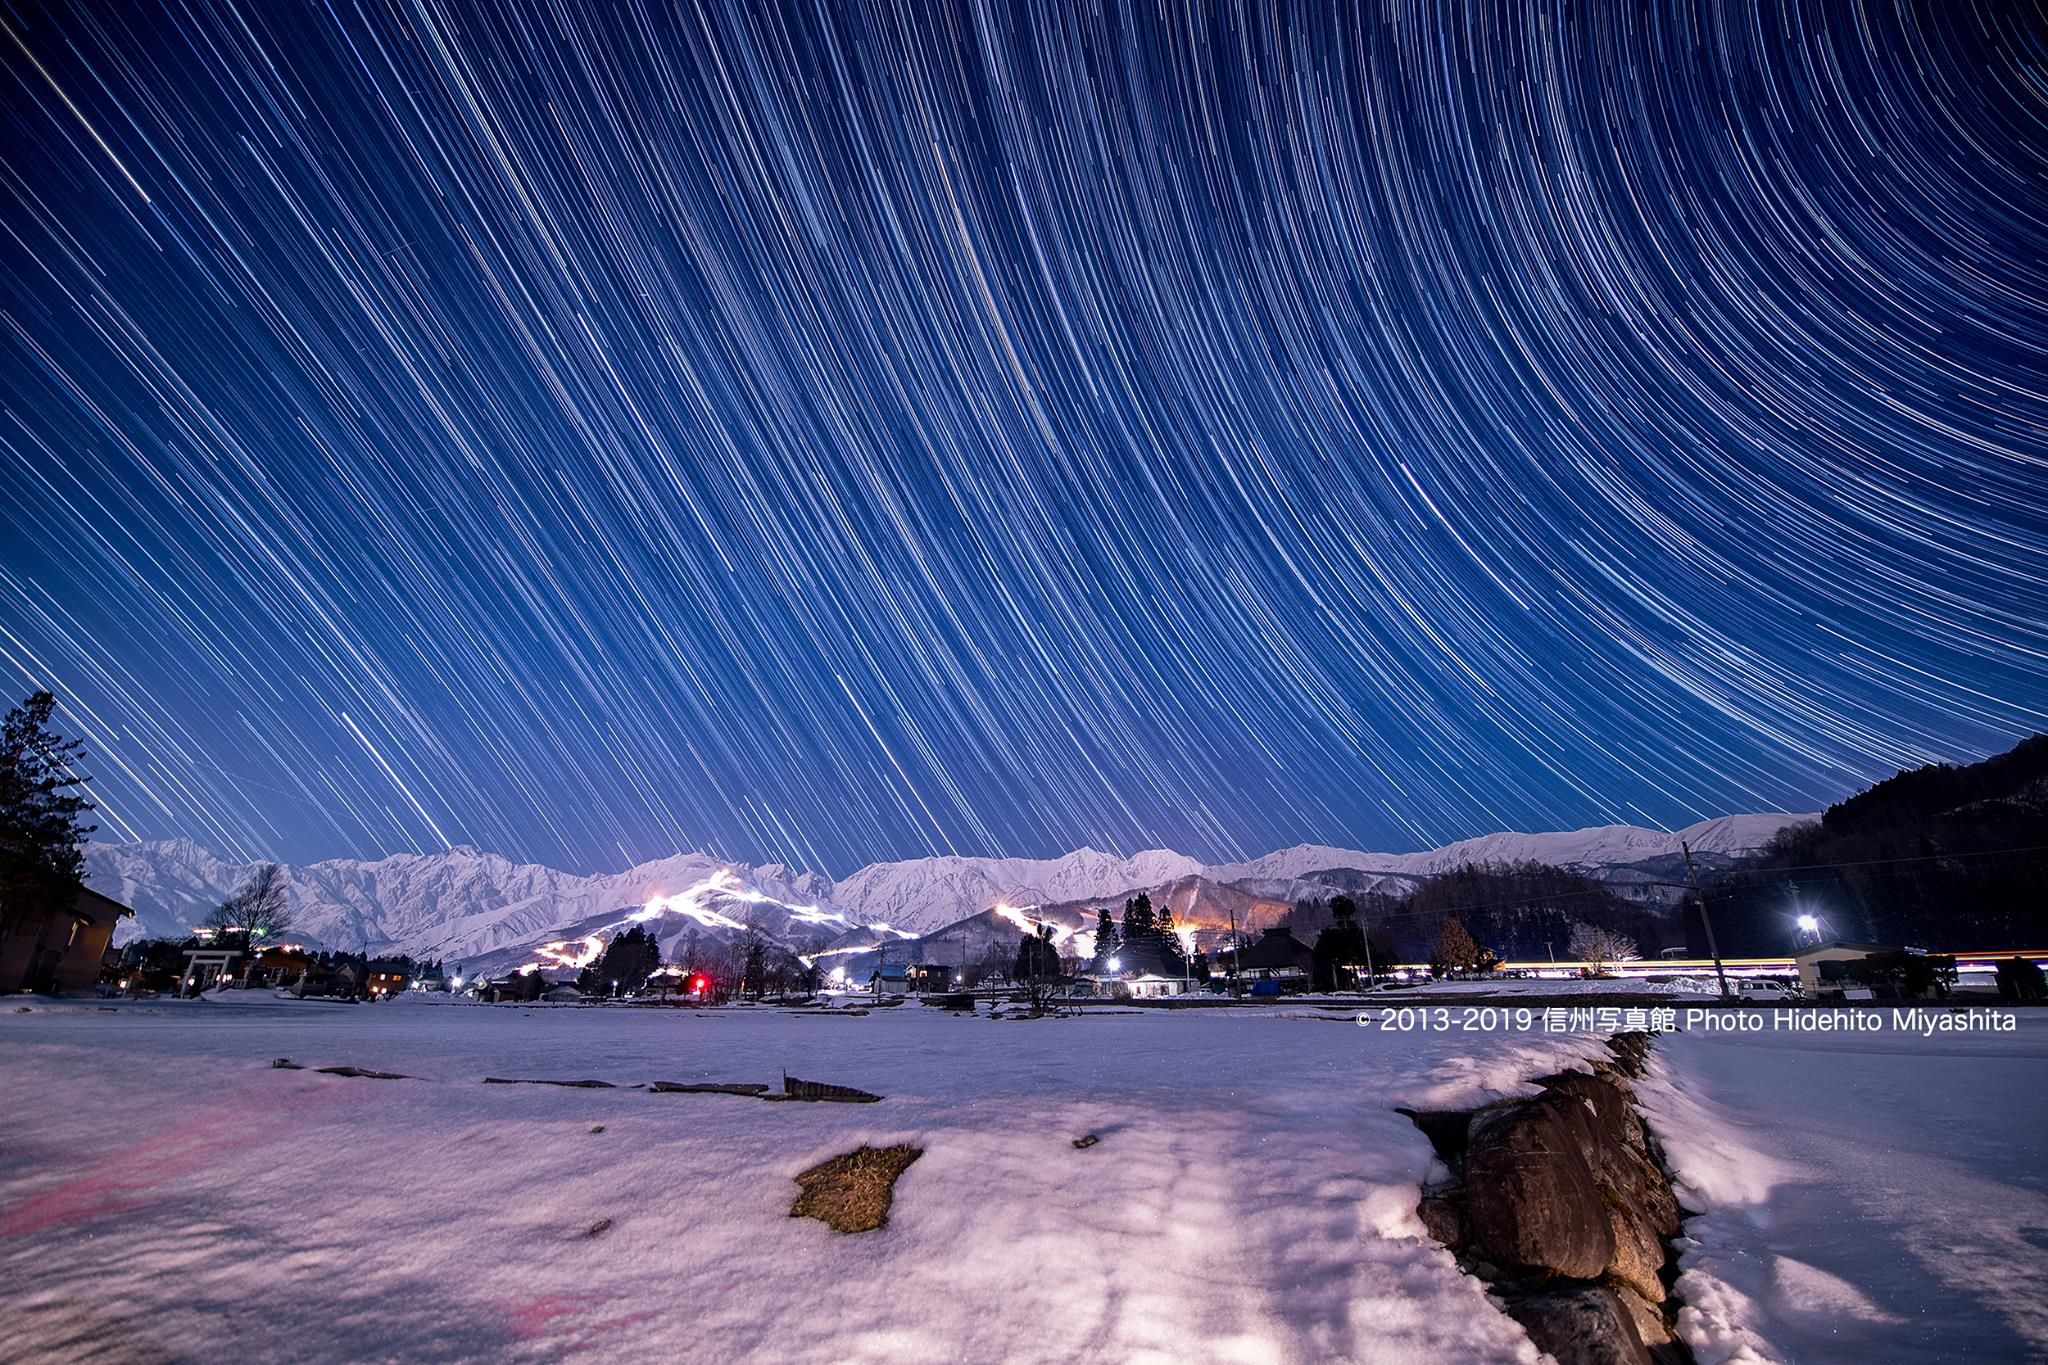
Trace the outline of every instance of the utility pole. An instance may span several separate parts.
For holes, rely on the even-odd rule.
[[[1239,964],[1241,945],[1238,936],[1233,903],[1227,903],[1230,922],[1230,980],[1233,999],[1241,998],[1241,984],[1239,972]]]
[[[1367,990],[1371,991],[1375,976],[1370,945],[1370,931],[1369,925],[1364,928],[1364,941],[1368,967]]]
[[[1715,937],[1705,896],[1698,880],[1694,861],[1687,843],[1681,839],[1681,844],[1689,879],[1699,905],[1710,954],[1713,958],[1721,996],[1725,1000],[1731,995]]]

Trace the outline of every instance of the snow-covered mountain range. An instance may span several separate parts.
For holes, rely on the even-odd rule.
[[[777,865],[736,864],[693,853],[670,856],[610,874],[575,874],[461,847],[433,854],[398,854],[375,860],[336,859],[288,868],[296,935],[329,948],[405,953],[455,962],[515,955],[540,945],[607,933],[631,920],[650,924],[668,944],[693,931],[721,937],[750,926],[803,951],[930,933],[1001,905],[1074,907],[1145,891],[1166,892],[1200,883],[1278,902],[1340,886],[1399,886],[1470,862],[1539,860],[1626,884],[1677,858],[1684,839],[1698,855],[1717,864],[1762,846],[1780,829],[1814,816],[1759,814],[1722,817],[1674,833],[1616,825],[1562,833],[1496,833],[1425,852],[1388,854],[1303,845],[1242,863],[1211,865],[1163,848],[1123,857],[1085,848],[1053,859],[935,857],[872,864],[839,881]],[[224,861],[189,840],[93,845],[87,855],[88,883],[137,911],[123,937],[182,935],[251,873],[255,865]]]

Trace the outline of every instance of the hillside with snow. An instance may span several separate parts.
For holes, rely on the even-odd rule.
[[[1554,833],[1489,835],[1428,851],[1388,854],[1304,845],[1241,863],[1210,866],[1171,850],[1150,850],[1126,857],[1085,849],[1048,859],[947,856],[875,863],[839,881],[774,865],[747,865],[687,852],[603,875],[571,873],[460,847],[433,854],[398,854],[374,860],[337,859],[287,868],[297,938],[331,948],[463,961],[512,955],[545,943],[610,932],[630,921],[648,923],[668,946],[692,931],[722,937],[751,928],[803,951],[931,933],[1000,907],[1061,909],[1063,921],[1144,890],[1174,904],[1182,922],[1237,916],[1240,927],[1270,917],[1294,896],[1326,893],[1332,885],[1408,883],[1472,862],[1537,860],[1625,883],[1678,854],[1682,838],[1702,857],[1721,861],[1762,846],[1781,828],[1812,817],[1761,813],[1710,820],[1673,834],[1623,825]],[[90,885],[137,910],[122,936],[181,936],[253,872],[255,865],[225,861],[188,840],[90,846],[86,863]]]

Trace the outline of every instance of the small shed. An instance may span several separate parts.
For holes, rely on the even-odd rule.
[[[1809,997],[1840,996],[1856,986],[1843,965],[1874,956],[1903,953],[1901,946],[1836,940],[1810,948],[1795,955],[1801,988]]]
[[[10,904],[4,923],[0,923],[0,991],[20,990],[56,993],[86,992],[98,981],[116,924],[135,912],[117,901],[81,885],[70,895],[49,903]]]

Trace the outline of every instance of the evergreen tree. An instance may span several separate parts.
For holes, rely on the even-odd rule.
[[[742,974],[743,991],[757,998],[762,994],[765,986],[765,940],[757,933],[749,930],[744,943],[745,953]]]
[[[652,932],[636,924],[611,939],[595,964],[578,977],[579,988],[609,994],[622,994],[635,992],[643,988],[649,976],[661,965],[659,942]]]
[[[1156,913],[1154,930],[1163,970],[1166,975],[1181,975],[1185,974],[1184,953],[1176,930],[1170,902],[1161,904]]]
[[[82,795],[87,779],[72,772],[82,753],[82,741],[61,738],[49,726],[57,703],[51,693],[39,690],[9,712],[0,731],[0,938],[18,913],[40,907],[71,904],[82,881],[84,845],[96,828],[81,821],[94,806]]]
[[[1099,909],[1096,923],[1094,961],[1098,970],[1107,970],[1107,962],[1118,953],[1120,942],[1110,911],[1105,907]]]
[[[1152,905],[1147,894],[1141,893],[1125,902],[1120,943],[1133,950],[1156,939],[1156,927]]]
[[[1317,990],[1329,990],[1355,985],[1358,972],[1365,970],[1368,960],[1366,932],[1357,922],[1355,903],[1348,897],[1338,896],[1329,903],[1333,923],[1320,933],[1312,949]]]
[[[1027,982],[1051,979],[1061,975],[1060,958],[1052,940],[1051,925],[1043,925],[1037,934],[1026,934],[1020,942],[1013,969],[1014,980]]]

